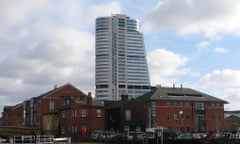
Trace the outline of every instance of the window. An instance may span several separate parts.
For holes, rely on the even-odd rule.
[[[188,107],[190,106],[190,103],[189,102],[185,102],[185,106]]]
[[[200,121],[204,121],[205,120],[205,116],[203,115],[199,115],[197,117],[199,122]]]
[[[65,111],[63,111],[62,114],[62,118],[65,118]]]
[[[169,107],[171,107],[171,102],[166,102],[166,106]]]
[[[82,117],[86,117],[86,109],[84,107],[82,110],[82,114],[81,115]]]
[[[66,98],[63,98],[62,102],[62,106],[63,108],[67,108],[70,107],[70,98],[68,97],[64,97]]]
[[[173,105],[175,107],[177,107],[177,102],[174,102]]]
[[[64,126],[62,126],[61,129],[61,133],[64,134],[65,132]]]
[[[169,113],[167,116],[167,120],[171,120],[171,115]]]
[[[186,115],[186,120],[190,120],[191,116],[190,115]]]
[[[72,117],[77,117],[77,109],[73,109],[72,112]]]
[[[101,109],[97,109],[96,112],[96,117],[101,117]]]
[[[180,102],[179,105],[181,107],[183,107],[183,102]]]
[[[77,125],[72,125],[72,134],[76,134],[77,132]]]
[[[157,108],[156,101],[152,101],[151,104],[151,124],[153,127],[157,126],[156,120]],[[131,118],[131,117],[130,116],[130,118]]]
[[[50,100],[49,105],[49,110],[52,111],[54,110],[54,100]]]
[[[184,120],[184,114],[180,114],[180,120]]]
[[[202,102],[197,102],[196,105],[196,110],[204,110],[204,103]]]
[[[125,119],[126,121],[130,121],[131,119],[131,110],[125,110]]]
[[[178,115],[176,114],[174,114],[174,120],[178,120]]]

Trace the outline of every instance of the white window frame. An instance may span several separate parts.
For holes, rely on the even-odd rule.
[[[81,117],[86,117],[87,116],[87,112],[86,108],[82,108],[81,115]]]
[[[101,109],[96,109],[96,116],[97,118],[102,117],[102,113]]]
[[[131,110],[125,110],[125,120],[127,121],[131,121]]]
[[[55,108],[54,107],[55,103],[54,105],[54,100],[50,100],[49,103],[49,111],[53,111]]]

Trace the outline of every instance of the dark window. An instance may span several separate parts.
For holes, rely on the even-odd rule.
[[[186,115],[186,120],[190,120],[191,116],[190,115]]]
[[[169,113],[167,116],[167,120],[171,120],[171,115]]]

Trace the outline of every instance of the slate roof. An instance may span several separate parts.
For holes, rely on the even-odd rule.
[[[219,98],[212,96],[207,94],[190,88],[176,87],[175,88],[171,87],[158,87],[156,88],[155,88],[150,92],[138,98],[140,100],[147,100],[152,101],[150,100],[167,101],[195,101],[208,102],[206,101],[213,102],[221,102],[227,104],[228,102]]]
[[[131,100],[122,100],[118,101],[113,101],[105,108],[108,109],[112,109],[119,108],[130,101]]]

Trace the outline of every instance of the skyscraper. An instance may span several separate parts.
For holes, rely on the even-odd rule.
[[[146,55],[143,37],[143,33],[139,32],[139,28],[138,21],[129,17],[125,15],[118,14],[106,17],[100,17],[96,19],[96,30],[95,57],[96,55],[95,64],[95,73],[96,95],[96,99],[103,100],[119,100],[122,94],[128,94],[128,98],[135,98],[144,94],[145,93],[150,91],[150,84],[148,68],[146,59]]]

